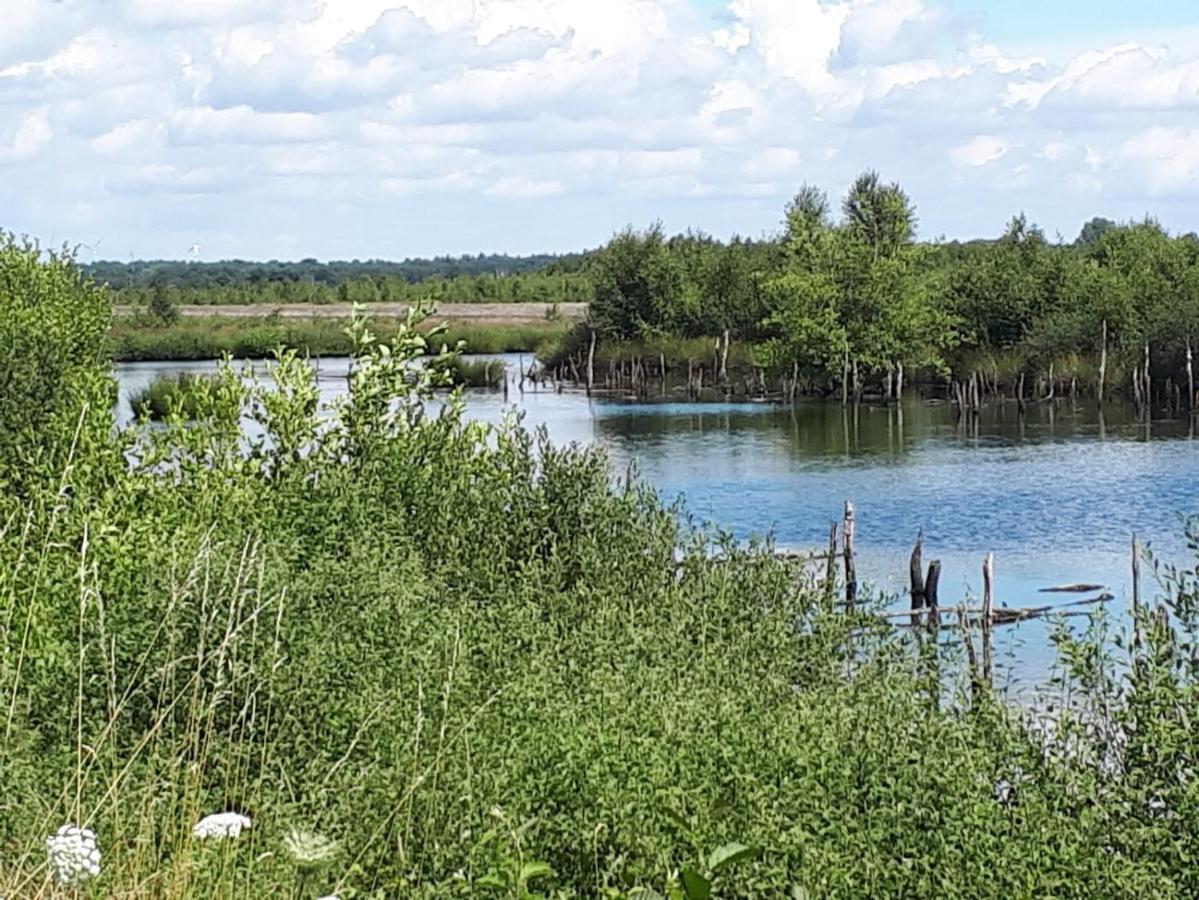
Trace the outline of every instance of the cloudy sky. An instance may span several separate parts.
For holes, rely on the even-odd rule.
[[[597,245],[622,226],[661,219],[668,229],[761,235],[776,228],[784,201],[806,180],[839,195],[856,172],[871,166],[904,185],[917,203],[922,237],[994,235],[1015,211],[1070,239],[1092,214],[1124,219],[1152,213],[1174,231],[1199,230],[1199,9],[1191,0],[294,0],[4,0],[0,40],[0,227],[54,243],[86,243],[82,258],[184,257],[195,243],[202,258],[395,258],[442,253],[563,251]]]

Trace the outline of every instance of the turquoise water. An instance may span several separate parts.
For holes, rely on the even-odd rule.
[[[821,548],[847,499],[856,506],[859,579],[896,595],[907,589],[907,558],[918,530],[925,533],[925,558],[942,560],[941,603],[949,606],[980,593],[982,560],[989,551],[996,554],[996,603],[1013,607],[1068,602],[1076,597],[1039,593],[1041,588],[1078,581],[1105,585],[1115,596],[1112,613],[1123,610],[1130,584],[1130,539],[1134,532],[1166,561],[1188,563],[1181,517],[1199,514],[1199,448],[1188,416],[1137,422],[1128,408],[1110,405],[1102,413],[1092,404],[1034,404],[1022,418],[1013,405],[985,409],[976,424],[964,425],[947,404],[908,397],[901,407],[861,406],[856,409],[815,402],[790,405],[668,402],[634,403],[547,391],[521,393],[513,381],[506,401],[500,392],[471,392],[467,414],[492,423],[518,408],[530,427],[544,426],[556,442],[595,442],[606,448],[619,468],[631,463],[668,501],[681,496],[693,519],[715,523],[741,537],[771,533],[780,549]],[[1051,656],[1043,621],[1000,629],[999,646],[1009,678],[1043,678]],[[213,370],[211,363],[118,365],[122,415],[126,417],[128,392],[162,374]],[[343,390],[346,360],[324,360],[318,375],[323,397],[329,400]],[[518,356],[503,357],[515,373]]]

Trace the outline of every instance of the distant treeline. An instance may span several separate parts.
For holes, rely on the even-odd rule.
[[[312,258],[296,262],[231,260],[216,262],[196,262],[161,260],[121,262],[99,261],[81,267],[88,276],[112,289],[116,304],[147,305],[153,297],[181,304],[262,304],[445,300],[461,302],[580,301],[590,300],[590,283],[579,274],[584,262],[582,255],[539,254],[530,256],[482,255],[408,260],[397,262],[380,260],[320,262]]]
[[[329,286],[366,279],[399,279],[416,282],[432,278],[451,279],[464,276],[501,276],[540,271],[552,267],[559,271],[572,271],[582,255],[537,254],[526,256],[511,256],[504,254],[479,254],[428,258],[409,258],[402,261],[372,260],[333,261],[323,262],[310,258],[299,261],[248,261],[236,259],[211,262],[173,260],[97,261],[80,267],[97,282],[119,289],[130,287],[149,287],[159,283],[178,288],[213,288],[241,284],[301,282]]]

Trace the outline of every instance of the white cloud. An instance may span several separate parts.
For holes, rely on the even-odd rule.
[[[31,111],[20,118],[12,132],[7,146],[0,144],[0,163],[18,163],[32,159],[51,142],[53,133],[49,120],[48,111],[44,108]]]
[[[1155,127],[1126,141],[1122,147],[1122,155],[1139,168],[1143,176],[1155,192],[1165,192],[1176,189],[1199,187],[1199,129]]]
[[[546,197],[561,193],[564,185],[555,180],[531,178],[523,176],[508,176],[498,180],[487,188],[487,193],[494,196],[521,199]]]
[[[951,148],[950,153],[951,158],[955,164],[961,166],[978,167],[985,166],[1003,157],[1008,152],[1008,145],[1001,139],[992,135],[978,135],[969,141]]]
[[[1182,219],[1187,211],[1171,200],[1195,189],[1194,116],[1199,103],[1199,41],[1166,34],[1091,41],[1089,49],[1032,56],[969,29],[939,0],[732,0],[715,16],[686,0],[117,0],[106,3],[7,0],[0,36],[0,190],[1,227],[61,237],[77,224],[94,231],[97,207],[111,232],[105,246],[152,255],[190,244],[199,228],[213,254],[343,253],[356,256],[593,245],[628,221],[756,234],[777,224],[782,205],[802,180],[824,185],[834,197],[864,167],[900,180],[919,203],[924,232],[968,236],[994,233],[1021,206],[1049,229],[1071,233],[1102,204],[1104,215],[1136,215],[1161,204]],[[955,167],[952,199],[945,196],[945,168]]]

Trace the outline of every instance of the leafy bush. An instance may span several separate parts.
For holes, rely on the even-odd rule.
[[[196,419],[202,406],[201,393],[214,381],[211,377],[184,373],[156,379],[144,389],[130,397],[130,406],[135,413],[143,413],[153,420],[162,420],[176,413],[189,420]]]

